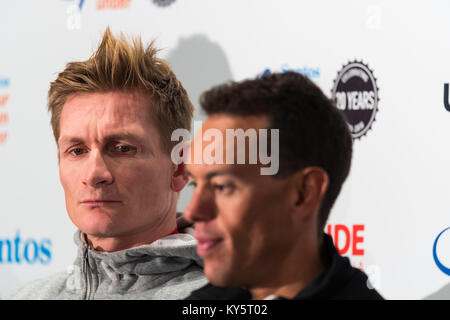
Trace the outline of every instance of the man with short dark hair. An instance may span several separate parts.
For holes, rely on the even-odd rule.
[[[205,274],[211,283],[191,294],[190,299],[383,299],[371,286],[365,274],[351,266],[348,259],[339,255],[330,237],[323,230],[330,211],[349,172],[352,152],[352,139],[342,114],[314,83],[298,73],[288,72],[280,74],[271,74],[252,80],[218,86],[203,94],[201,104],[208,117],[191,144],[189,159],[201,149],[203,161],[187,161],[186,171],[195,190],[192,198],[185,212],[185,217],[195,223],[195,235],[198,241],[197,251],[203,259]],[[279,161],[279,169],[267,175],[267,159],[262,151],[271,150],[272,161]],[[249,139],[244,144],[235,145],[230,132],[244,131]],[[260,149],[258,162],[250,161],[256,144]],[[246,162],[236,161],[244,152]],[[251,139],[251,132],[257,133],[257,142]],[[223,141],[217,137],[219,131],[225,137]]]

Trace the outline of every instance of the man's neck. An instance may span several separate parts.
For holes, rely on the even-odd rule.
[[[161,225],[149,227],[143,227],[140,229],[130,231],[126,233],[110,236],[86,235],[89,246],[98,251],[111,252],[118,251],[150,243],[169,235],[173,233],[176,228],[176,223],[175,214],[173,214],[173,218]]]
[[[254,286],[248,289],[252,292],[252,299],[257,300],[264,299],[269,296],[272,295],[283,297],[288,299],[292,299],[326,268],[321,254],[322,246],[322,242],[320,239],[317,244],[311,245],[311,243],[308,244],[308,248],[298,248],[292,251],[291,258],[285,260],[285,263],[280,264],[277,270],[279,271],[272,274],[267,274],[267,282],[261,285]]]

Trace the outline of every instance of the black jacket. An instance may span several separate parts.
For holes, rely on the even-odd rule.
[[[317,299],[336,300],[380,300],[384,298],[374,289],[368,288],[368,277],[361,271],[351,266],[349,259],[340,255],[334,245],[332,238],[328,235],[324,233],[323,251],[326,267],[324,271],[314,279],[292,299],[297,300]],[[248,290],[238,287],[217,287],[210,284],[207,285],[191,293],[187,300],[247,300],[251,299],[251,294]]]

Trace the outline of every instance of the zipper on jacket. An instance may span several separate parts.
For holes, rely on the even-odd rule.
[[[92,286],[92,281],[93,283],[91,269],[89,264],[88,253],[88,247],[86,244],[84,248],[83,267],[83,273],[85,274],[86,278],[86,295],[85,299],[87,300],[91,300]]]

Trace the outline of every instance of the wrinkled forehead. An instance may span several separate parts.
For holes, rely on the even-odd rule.
[[[61,121],[67,117],[89,116],[98,119],[103,118],[120,122],[132,122],[141,118],[150,119],[151,96],[137,92],[118,92],[96,93],[78,93],[69,96],[64,105],[61,116]]]
[[[107,93],[99,93],[77,94],[70,96],[64,105],[61,116],[60,123],[60,134],[59,141],[75,136],[80,137],[94,137],[97,139],[105,135],[118,134],[122,132],[126,132],[144,136],[159,136],[156,128],[151,117],[151,101],[148,95],[131,92],[111,92]]]

